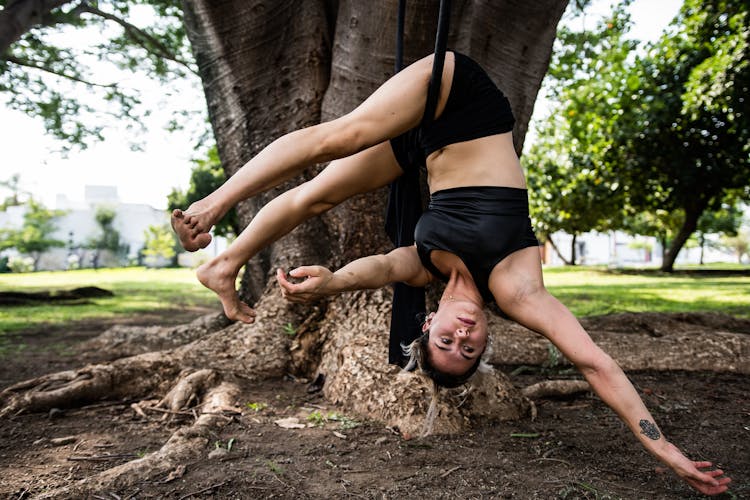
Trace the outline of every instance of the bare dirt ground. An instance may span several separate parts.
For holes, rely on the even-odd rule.
[[[168,474],[123,490],[102,491],[95,498],[217,498],[507,498],[674,499],[701,498],[644,451],[616,417],[597,397],[587,393],[573,398],[536,400],[537,420],[479,424],[467,434],[406,440],[395,429],[340,412],[302,383],[289,378],[244,386],[242,397],[244,412],[235,416],[207,446],[203,459],[182,465]],[[104,401],[97,404],[42,414],[20,415],[0,421],[0,498],[29,498],[134,459],[159,448],[174,431],[194,419],[190,413],[137,415],[128,401]],[[696,460],[712,460],[734,479],[729,492],[718,498],[750,498],[750,379],[743,375],[685,372],[633,372],[629,374],[666,436]],[[12,342],[25,344],[0,360],[0,388],[36,375],[81,366],[84,361],[72,354],[77,344],[107,329],[109,322],[78,324],[66,329],[28,331]],[[184,311],[133,319],[143,324],[173,324],[176,317],[185,322]],[[537,370],[511,376],[514,383],[523,387],[551,376]],[[276,421],[295,416],[303,428],[283,428]],[[607,317],[596,318],[597,324],[606,329]],[[499,367],[510,374],[517,367]]]

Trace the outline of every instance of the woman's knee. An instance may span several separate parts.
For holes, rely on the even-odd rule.
[[[291,191],[292,197],[291,202],[296,210],[310,216],[318,215],[329,210],[339,203],[333,199],[332,195],[316,183],[314,179],[298,186]]]
[[[365,139],[366,136],[364,123],[351,113],[320,125],[321,129],[320,140],[318,146],[320,151],[319,156],[323,161],[328,161],[349,156],[364,149],[368,146]]]

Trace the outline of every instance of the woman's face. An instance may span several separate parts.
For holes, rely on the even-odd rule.
[[[423,331],[429,331],[429,336],[427,349],[430,362],[433,367],[444,373],[452,375],[461,375],[467,372],[477,361],[485,349],[487,341],[487,319],[481,307],[473,302],[465,300],[450,300],[441,302],[437,312],[429,314],[423,327]]]

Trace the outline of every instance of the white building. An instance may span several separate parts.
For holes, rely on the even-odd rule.
[[[604,265],[615,268],[624,267],[661,267],[663,251],[662,246],[656,238],[644,236],[635,236],[619,231],[612,231],[607,233],[590,232],[579,235],[576,239],[576,263],[583,265]],[[703,263],[735,262],[736,258],[731,252],[707,245],[704,249]],[[684,246],[680,251],[675,262],[676,265],[693,264],[699,264],[701,257],[701,248]],[[570,260],[571,252],[572,236],[563,232],[558,232],[551,235],[555,245],[566,260]],[[545,264],[554,266],[565,264],[548,242],[545,246]],[[718,240],[717,235],[707,235],[710,239]]]
[[[113,223],[113,228],[119,232],[121,244],[127,248],[127,255],[118,256],[108,252],[101,252],[97,263],[98,267],[111,267],[129,264],[150,265],[157,266],[170,264],[164,261],[154,262],[148,259],[144,262],[139,262],[139,254],[145,243],[145,233],[148,227],[153,226],[169,225],[169,215],[167,211],[154,208],[145,204],[124,203],[120,200],[115,186],[99,186],[89,185],[85,187],[84,201],[71,200],[64,194],[58,194],[54,208],[66,212],[63,216],[55,220],[57,229],[51,237],[66,242],[64,247],[52,249],[42,255],[37,270],[62,270],[71,268],[71,261],[78,260],[79,264],[73,267],[91,267],[95,252],[85,248],[88,241],[100,234],[101,230],[95,218],[97,210],[101,207],[111,208],[116,213]],[[194,267],[224,250],[228,244],[226,238],[214,237],[210,245],[201,251],[190,253],[184,252],[178,255],[179,266]],[[0,212],[0,228],[19,229],[23,226],[23,220],[26,206],[11,206],[4,212]],[[8,250],[2,254],[12,256],[17,254],[14,250]]]
[[[98,263],[99,267],[116,266],[130,262],[137,261],[139,252],[144,246],[146,229],[152,225],[162,225],[170,223],[167,212],[144,204],[121,203],[115,186],[85,186],[85,197],[83,201],[70,200],[63,193],[57,196],[55,209],[63,210],[66,214],[54,221],[57,229],[51,237],[66,242],[63,248],[56,248],[44,253],[39,262],[39,270],[59,270],[68,268],[71,254],[78,257],[81,267],[90,267],[94,252],[85,248],[88,241],[98,236],[101,230],[95,218],[96,210],[102,207],[113,209],[116,215],[113,222],[113,228],[119,232],[121,244],[127,248],[127,255],[123,258],[110,253],[102,254]],[[26,206],[11,206],[4,212],[0,212],[0,228],[22,228]]]

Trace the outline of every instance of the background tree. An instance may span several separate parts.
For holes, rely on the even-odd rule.
[[[622,90],[633,83],[627,78],[626,61],[638,42],[624,39],[631,23],[626,10],[630,0],[617,5],[610,15],[598,21],[594,29],[576,30],[568,26],[575,25],[576,18],[584,18],[584,10],[578,10],[576,16],[558,30],[558,38],[544,86],[553,105],[549,115],[536,124],[537,139],[523,159],[530,191],[530,208],[535,227],[568,266],[576,264],[576,236],[589,231],[605,231],[621,227],[625,200],[622,185],[612,165],[606,161],[605,152],[612,147],[613,129],[616,125],[617,106]],[[563,231],[572,235],[570,259],[564,257],[552,239],[552,233]]]
[[[684,219],[684,215],[681,210],[671,211],[658,208],[653,210],[645,212],[639,212],[627,215],[623,220],[623,230],[633,236],[642,235],[652,236],[656,238],[660,245],[662,253],[661,255],[662,261],[665,257],[665,253],[674,237],[683,223]]]
[[[750,257],[750,225],[747,220],[743,220],[735,236],[730,236],[724,235],[721,240],[724,246],[732,251],[735,255],[739,264],[742,264],[745,256]]]
[[[64,241],[56,239],[51,236],[56,231],[55,219],[63,215],[64,211],[47,209],[40,203],[30,199],[27,203],[22,227],[18,229],[0,229],[0,250],[12,248],[22,254],[29,255],[33,260],[33,271],[38,270],[39,261],[43,253],[52,248],[66,246]]]
[[[168,196],[168,203],[167,207],[169,211],[178,208],[184,209],[194,202],[203,198],[219,187],[227,179],[217,153],[216,147],[211,147],[205,159],[194,160],[195,165],[191,172],[190,184],[186,191],[174,188]],[[231,209],[222,220],[215,225],[213,232],[219,236],[230,237],[238,234],[241,230],[235,209]]]
[[[133,71],[152,78],[163,84],[167,93],[171,83],[190,77],[197,83],[196,71],[182,21],[181,1],[177,0],[118,1],[54,0],[44,1],[0,0],[0,84],[0,95],[8,106],[42,120],[48,133],[60,139],[60,149],[85,148],[93,142],[103,140],[105,129],[113,125],[120,129],[125,127],[136,132],[144,130],[143,118],[151,111],[142,104],[140,91],[123,83]],[[85,47],[74,45],[66,35],[72,31],[88,29],[97,34],[98,42]],[[188,123],[197,123],[196,133],[206,133],[203,120],[184,119],[193,113],[183,109],[181,121],[176,118],[166,126],[176,128]],[[137,148],[138,144],[134,133],[131,146]]]
[[[150,260],[157,264],[161,261],[166,261],[172,264],[177,254],[176,248],[178,244],[176,240],[173,232],[168,225],[150,225],[144,232],[145,239],[142,253],[147,260]]]
[[[732,237],[737,236],[740,226],[743,220],[743,214],[742,210],[737,204],[733,205],[724,205],[718,210],[704,212],[698,220],[695,237],[700,251],[700,257],[699,264],[704,265],[704,255],[706,247],[713,248],[722,248],[721,242],[709,239],[706,235],[715,234],[724,237]]]
[[[643,56],[633,58],[637,43],[624,37],[630,24],[625,9],[630,1],[621,2],[613,14],[592,30],[575,31],[562,27],[547,85],[551,99],[558,104],[552,115],[538,127],[541,136],[523,162],[528,168],[529,185],[540,195],[532,199],[532,215],[544,234],[563,229],[574,236],[583,231],[622,228],[629,232],[656,235],[664,245],[662,270],[671,270],[678,252],[697,228],[699,217],[707,210],[718,210],[737,196],[748,200],[750,189],[748,122],[745,100],[750,78],[748,11],[747,2],[717,0],[710,2],[690,1],[686,2],[671,29],[658,43],[648,46]]]
[[[746,96],[750,87],[750,9],[747,2],[728,0],[695,1],[687,0],[673,24],[672,30],[650,48],[645,56],[637,59],[633,71],[639,83],[623,97],[614,146],[610,151],[610,159],[618,165],[628,194],[628,202],[634,211],[681,211],[684,219],[664,255],[662,270],[671,271],[678,253],[697,226],[700,216],[707,210],[718,209],[728,194],[739,191],[746,200],[750,194],[750,131],[750,116],[747,112]]]
[[[105,206],[100,206],[96,208],[94,217],[97,224],[99,233],[95,236],[91,237],[87,242],[86,247],[93,250],[92,263],[94,270],[98,268],[101,255],[103,251],[109,251],[116,257],[120,258],[127,253],[128,247],[120,244],[120,234],[118,230],[114,228],[114,222],[116,218],[116,212],[113,208]]]
[[[17,206],[22,204],[21,196],[30,195],[20,187],[20,174],[16,173],[6,180],[0,181],[0,187],[7,189],[10,193],[4,200],[0,202],[0,211],[4,211],[10,206]]]

